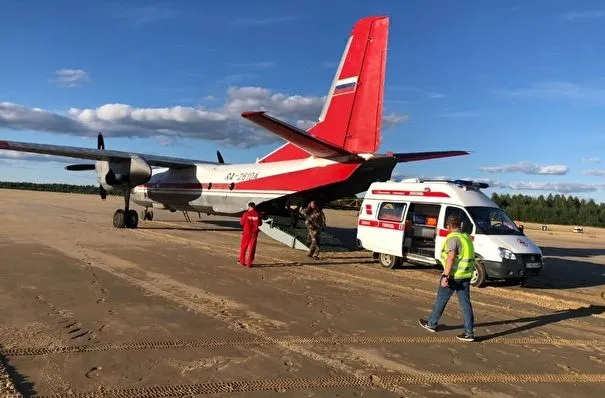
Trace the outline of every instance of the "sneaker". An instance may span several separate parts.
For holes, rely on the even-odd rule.
[[[466,341],[471,342],[475,340],[473,335],[467,334],[468,333],[464,333],[457,336],[456,336],[459,340],[464,341]]]
[[[427,330],[431,332],[436,332],[436,329],[429,326],[427,322],[428,321],[422,320],[424,319],[419,319],[418,321],[420,325],[421,326]]]

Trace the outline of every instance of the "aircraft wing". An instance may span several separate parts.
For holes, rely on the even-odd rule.
[[[53,145],[8,141],[4,141],[0,140],[0,150],[7,150],[44,154],[82,159],[97,160],[125,160],[129,159],[134,155],[138,156],[145,160],[151,166],[177,168],[191,167],[197,164],[220,164],[216,162],[202,161],[138,153],[108,150],[103,150],[79,147]]]
[[[245,112],[241,114],[242,117],[268,130],[294,145],[302,149],[312,155],[321,158],[327,157],[348,156],[358,157],[357,155],[342,148],[310,135],[305,131],[273,117],[266,115],[264,111],[253,111],[251,112]]]
[[[403,162],[408,162],[439,158],[458,156],[469,155],[469,152],[465,151],[456,150],[454,151],[443,151],[423,152],[401,153],[395,153],[391,155],[393,156],[398,163]]]

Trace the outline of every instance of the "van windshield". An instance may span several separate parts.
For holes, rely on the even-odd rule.
[[[492,235],[523,235],[514,222],[508,217],[504,211],[499,208],[473,206],[471,207],[466,207],[476,227],[476,232],[481,234]]]

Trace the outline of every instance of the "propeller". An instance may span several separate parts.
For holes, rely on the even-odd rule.
[[[103,136],[101,132],[98,133],[97,142],[97,149],[100,150],[104,150],[105,148],[104,140]],[[107,192],[103,186],[99,185],[101,200],[105,200],[107,196]]]
[[[220,151],[217,150],[216,155],[217,153],[218,162],[222,164],[224,164],[225,163],[223,158],[220,152]]]
[[[97,145],[97,149],[102,150],[104,150],[105,149],[104,140],[102,133],[99,132],[98,134]]]
[[[95,170],[95,164],[73,164],[65,167],[66,170],[73,171],[84,171]],[[105,148],[104,139],[102,133],[99,132],[97,139],[97,150],[104,150]],[[107,192],[101,184],[99,187],[102,200],[105,200],[107,196]]]

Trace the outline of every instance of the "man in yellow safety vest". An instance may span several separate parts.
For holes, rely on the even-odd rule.
[[[474,245],[468,234],[461,232],[460,218],[456,216],[451,216],[445,221],[449,232],[444,243],[441,253],[441,262],[444,268],[441,278],[434,307],[427,320],[419,319],[420,325],[431,332],[435,332],[439,321],[446,306],[453,293],[456,292],[464,318],[464,333],[457,336],[458,340],[469,341],[474,341],[474,316],[470,298],[470,282],[475,269],[474,262],[475,262]]]

